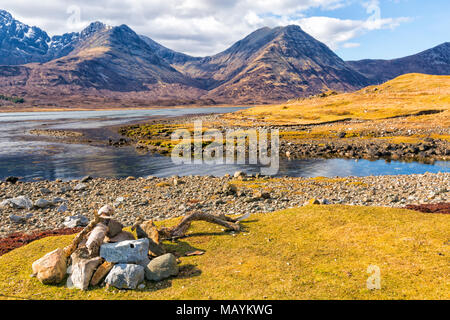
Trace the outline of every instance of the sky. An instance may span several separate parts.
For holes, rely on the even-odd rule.
[[[325,43],[344,60],[356,60],[369,58],[390,59],[417,53],[450,40],[450,1],[444,0],[421,1],[416,0],[271,0],[67,0],[0,0],[0,8],[8,11],[18,20],[29,25],[37,26],[52,35],[81,30],[93,21],[100,21],[113,26],[126,24],[138,33],[147,36],[171,49],[196,56],[203,56],[215,54],[224,50],[253,31],[264,26],[272,27],[296,24],[317,39]]]

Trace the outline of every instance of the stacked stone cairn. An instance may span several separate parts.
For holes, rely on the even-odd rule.
[[[66,287],[84,290],[105,283],[107,287],[114,287],[120,289],[145,289],[144,281],[159,281],[177,275],[179,270],[177,260],[173,254],[165,252],[159,240],[158,231],[151,220],[137,224],[133,227],[136,231],[138,239],[131,233],[123,230],[123,225],[112,217],[114,210],[113,206],[107,205],[99,210],[94,219],[84,230],[77,235],[72,244],[63,249],[57,249],[47,254],[32,264],[33,275],[44,284],[59,284],[65,280],[67,274]]]

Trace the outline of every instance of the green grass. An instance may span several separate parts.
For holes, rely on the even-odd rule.
[[[47,286],[30,277],[31,263],[49,251],[68,244],[73,236],[64,236],[41,239],[0,257],[0,298],[7,299],[446,299],[450,298],[449,280],[450,270],[449,252],[450,236],[449,232],[450,215],[427,214],[401,209],[341,206],[328,206],[309,206],[266,214],[253,215],[243,223],[245,230],[234,236],[217,226],[201,222],[194,222],[190,236],[175,243],[166,243],[167,249],[181,253],[198,249],[206,252],[203,256],[183,257],[180,276],[158,283],[148,283],[146,291],[124,291],[95,288],[86,292],[67,289],[63,286]],[[381,270],[381,289],[370,291],[366,287],[368,265],[377,265]]]
[[[11,101],[9,102],[18,103],[23,103],[25,102],[24,98],[19,97],[15,96],[8,96],[1,94],[0,95],[0,100]]]

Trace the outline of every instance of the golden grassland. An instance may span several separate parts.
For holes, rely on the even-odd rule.
[[[280,138],[291,141],[327,141],[331,139],[342,139],[341,133],[345,133],[344,138],[369,139],[374,143],[413,144],[423,143],[428,138],[450,142],[450,82],[450,76],[437,76],[418,74],[407,74],[377,86],[371,86],[356,92],[339,94],[335,93],[322,94],[312,98],[298,99],[279,105],[258,106],[248,109],[226,114],[217,119],[205,121],[203,125],[203,131],[212,128],[229,127],[250,128],[262,125],[283,125],[288,126],[280,131]],[[158,124],[142,125],[124,132],[128,137],[135,138],[143,145],[152,145],[169,151],[174,148],[169,135],[176,129],[186,129],[192,134],[193,124],[173,124]],[[302,130],[289,128],[290,125],[306,126]],[[165,132],[169,133],[165,138],[160,134]],[[411,134],[405,130],[412,130]]]
[[[377,120],[415,114],[422,111],[433,110],[439,110],[443,112],[435,115],[435,121],[442,121],[448,126],[450,122],[449,116],[450,102],[450,76],[439,76],[419,74],[406,74],[378,86],[370,86],[356,92],[320,96],[307,99],[299,99],[278,105],[261,106],[239,111],[227,116],[229,120],[251,119],[274,124],[316,124],[347,119]]]
[[[202,222],[194,223],[188,237],[175,242],[166,242],[165,246],[170,251],[182,254],[196,249],[206,251],[203,256],[181,257],[180,276],[157,283],[148,283],[144,291],[124,291],[108,289],[98,287],[85,292],[60,286],[47,286],[30,277],[32,262],[53,249],[67,245],[74,236],[64,236],[45,238],[14,250],[0,258],[0,299],[7,299],[448,299],[450,295],[449,285],[450,275],[449,246],[450,242],[448,230],[450,215],[426,214],[408,210],[376,207],[330,206],[311,205],[303,207],[265,214],[256,214],[243,221],[244,231],[235,235],[223,231],[220,227]],[[369,290],[366,286],[368,265],[377,265],[381,271],[381,290]],[[161,222],[166,225],[174,224],[176,220]]]

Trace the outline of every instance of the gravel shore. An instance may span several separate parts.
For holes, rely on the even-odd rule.
[[[241,214],[272,211],[301,206],[312,199],[322,204],[340,204],[374,206],[404,207],[410,204],[439,203],[448,202],[450,198],[450,173],[426,174],[419,175],[378,176],[335,178],[298,178],[290,177],[280,178],[244,176],[238,174],[234,177],[191,176],[164,178],[149,177],[145,178],[107,179],[101,178],[67,181],[45,181],[8,183],[0,182],[0,237],[16,232],[27,232],[81,226],[88,220],[80,217],[70,218],[79,215],[89,219],[93,217],[93,213],[106,203],[114,204],[117,209],[116,218],[127,226],[133,225],[137,217],[159,220],[185,215],[195,211],[204,211],[215,214]]]

